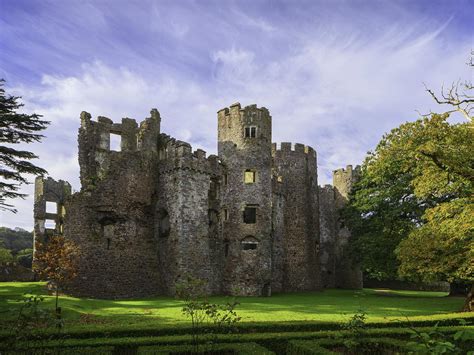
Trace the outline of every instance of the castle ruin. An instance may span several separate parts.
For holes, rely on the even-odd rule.
[[[78,296],[105,298],[124,298],[157,295],[174,295],[177,281],[188,276],[206,280],[207,293],[267,296],[274,292],[308,291],[331,287],[362,288],[361,272],[345,253],[345,246],[351,233],[341,225],[337,212],[345,203],[352,184],[357,177],[358,168],[347,167],[334,172],[333,186],[318,187],[316,150],[302,144],[272,143],[272,117],[266,108],[253,105],[243,108],[237,103],[218,111],[218,155],[207,156],[204,150],[192,150],[191,145],[160,132],[161,117],[156,108],[139,126],[134,119],[123,118],[120,124],[100,115],[95,122],[87,112],[82,112],[79,133],[79,156],[81,191],[73,194],[68,182],[38,177],[35,184],[34,227],[35,239],[44,242],[52,235],[59,233],[74,241],[81,249],[81,260],[77,276],[68,286],[68,293]],[[120,151],[110,150],[110,140],[115,134],[121,137]]]

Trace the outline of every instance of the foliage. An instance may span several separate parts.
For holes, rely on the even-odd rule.
[[[40,276],[46,278],[53,283],[56,295],[56,312],[59,317],[61,311],[58,307],[59,290],[69,281],[77,276],[79,249],[73,241],[67,239],[63,236],[59,235],[51,236],[47,243],[36,242],[35,261],[33,268]]]
[[[474,228],[474,204],[466,198],[460,198],[450,202],[442,203],[435,207],[426,211],[425,215],[426,223],[415,230],[398,246],[398,256],[401,261],[400,274],[404,276],[419,275],[425,280],[446,280],[450,282],[458,280],[469,280],[474,281]]]
[[[46,171],[28,161],[39,157],[33,153],[28,151],[15,149],[10,146],[13,144],[39,142],[44,136],[38,133],[46,128],[49,122],[40,119],[42,115],[20,113],[16,112],[24,105],[19,102],[20,97],[6,95],[5,90],[3,87],[5,80],[0,78],[0,161],[2,165],[0,169],[0,177],[3,179],[0,182],[0,210],[4,210],[11,211],[15,213],[16,209],[11,205],[5,202],[7,198],[25,198],[25,194],[18,192],[20,185],[28,183],[25,174],[41,175],[46,174]]]
[[[434,114],[413,122],[405,123],[384,136],[373,153],[369,154],[362,167],[361,180],[356,184],[344,216],[354,235],[353,248],[356,253],[362,255],[361,262],[370,276],[381,278],[393,278],[399,268],[400,275],[407,277],[422,276],[427,280],[472,280],[472,265],[468,265],[472,259],[473,237],[472,201],[474,174],[474,131],[470,122],[455,124],[448,123],[448,114],[439,115]]]
[[[15,257],[17,262],[21,265],[27,268],[32,268],[33,250],[34,249],[24,249],[19,251]]]
[[[344,339],[344,345],[348,348],[355,348],[360,346],[359,339],[364,333],[367,327],[366,320],[366,312],[360,308],[349,320],[348,322],[343,325],[343,329],[347,330],[350,334],[350,338]]]
[[[21,304],[19,308],[13,311],[16,313],[13,325],[9,330],[10,334],[9,339],[9,347],[13,349],[18,347],[18,343],[22,343],[22,347],[29,347],[30,342],[42,342],[43,343],[49,339],[43,336],[42,332],[53,324],[54,320],[50,312],[41,307],[45,297],[34,295],[26,295],[20,300]]]
[[[27,231],[20,228],[11,229],[6,227],[0,227],[0,245],[12,251],[12,254],[17,254],[20,250],[32,248],[33,246],[33,233]]]
[[[212,325],[214,333],[228,332],[232,330],[234,325],[242,319],[236,313],[235,308],[239,303],[234,299],[223,304],[211,303],[205,295],[205,291],[206,281],[187,275],[176,284],[176,292],[177,296],[184,299],[185,303],[182,309],[182,313],[191,320],[193,343],[196,353],[199,349],[199,343],[200,337],[204,331],[203,325]]]
[[[474,342],[474,330],[468,327],[459,329],[452,334],[448,334],[440,330],[440,328],[437,323],[434,327],[421,330],[411,326],[409,329],[411,333],[410,338],[415,340],[407,343],[416,353],[425,354],[461,354],[465,352],[460,348],[455,344]],[[465,320],[461,319],[459,324],[466,325]]]
[[[0,247],[0,266],[3,265],[5,265],[15,260],[10,250]]]

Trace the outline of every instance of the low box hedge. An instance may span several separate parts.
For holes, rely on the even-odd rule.
[[[193,330],[190,326],[185,326],[154,328],[149,326],[142,328],[135,328],[125,329],[121,327],[114,328],[114,326],[88,329],[72,329],[68,330],[66,325],[64,332],[60,335],[56,334],[55,329],[46,329],[42,333],[46,337],[50,339],[61,337],[65,334],[71,338],[80,339],[92,338],[129,337],[163,336],[174,335],[182,335],[191,334]],[[311,322],[278,322],[274,323],[239,323],[233,331],[242,334],[246,333],[285,332],[299,332],[339,330],[343,328],[343,323]],[[424,318],[419,316],[413,320],[403,320],[384,322],[367,322],[365,327],[373,329],[411,327],[427,327],[436,325],[443,326],[454,326],[459,325],[461,318],[468,325],[474,325],[474,314],[466,313],[460,313],[458,314],[436,315]],[[12,335],[7,331],[0,332],[0,343]],[[205,333],[211,333],[216,332],[216,327],[202,327],[201,331]]]
[[[112,346],[149,346],[188,345],[192,343],[191,335],[179,336],[145,337],[97,338],[79,339],[52,339],[54,340],[36,342],[32,341],[26,342],[20,342],[16,344],[18,349],[33,348],[66,348]],[[211,341],[218,343],[240,343],[255,342],[275,351],[284,347],[289,340],[322,339],[324,338],[335,339],[354,337],[354,333],[346,330],[339,331],[299,332],[263,333],[237,334],[228,334],[209,337],[201,336],[199,340],[203,343]],[[364,337],[375,337],[379,338],[388,337],[395,339],[408,339],[413,332],[408,328],[387,328],[385,329],[368,329],[363,332]],[[440,333],[450,335],[460,330],[466,330],[474,331],[474,326],[458,326],[454,327],[431,327],[415,328],[421,332],[429,332],[435,330]],[[6,350],[6,343],[0,344],[0,349]]]

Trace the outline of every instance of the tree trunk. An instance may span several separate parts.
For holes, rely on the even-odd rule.
[[[462,311],[467,312],[473,312],[474,310],[474,284],[472,284],[469,292],[466,298]]]
[[[58,312],[58,286],[56,283],[56,296],[55,311],[57,315]]]

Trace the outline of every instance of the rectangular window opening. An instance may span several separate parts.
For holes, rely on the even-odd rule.
[[[110,135],[110,150],[113,151],[121,151],[121,135],[120,135],[112,133]]]
[[[256,181],[256,173],[255,171],[247,170],[244,173],[244,182],[248,184],[257,182]]]
[[[258,243],[252,242],[242,242],[242,249],[245,250],[255,250],[257,249]]]
[[[244,132],[244,137],[247,138],[256,138],[256,134],[257,128],[256,126],[247,126],[249,127],[245,127]]]
[[[256,207],[252,207],[246,206],[243,213],[243,219],[244,223],[249,224],[255,224],[256,222],[256,212],[257,208]]]
[[[47,201],[46,204],[46,213],[57,214],[58,207],[56,202]]]
[[[228,210],[226,209],[224,209],[224,221],[227,221],[229,217]]]
[[[50,219],[46,219],[45,222],[45,229],[56,229],[56,223],[55,221]]]

